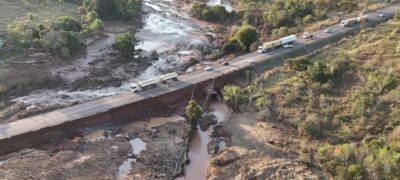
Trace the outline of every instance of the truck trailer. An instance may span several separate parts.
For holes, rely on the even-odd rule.
[[[168,80],[172,80],[176,81],[178,77],[178,74],[175,72],[171,72],[173,73],[169,73],[159,76],[161,82],[163,83],[167,83]]]
[[[157,76],[156,78],[152,78],[138,82],[138,83],[135,82],[130,85],[131,91],[135,93],[139,92],[146,89],[154,87],[160,82],[160,80]]]
[[[368,15],[365,15],[361,16],[345,20],[342,20],[341,22],[341,26],[345,27],[349,27],[355,25],[364,21],[368,21]]]
[[[151,88],[156,86],[157,84],[162,83],[166,84],[168,80],[177,80],[178,76],[179,75],[175,72],[171,72],[173,73],[169,73],[145,80],[141,81],[137,83],[135,82],[130,85],[131,91],[135,93]]]
[[[263,53],[273,49],[287,45],[293,44],[296,40],[297,39],[296,35],[290,35],[271,42],[267,42],[263,44],[264,45],[258,47],[258,52]]]

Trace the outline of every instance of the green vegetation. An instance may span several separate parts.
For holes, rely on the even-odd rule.
[[[250,51],[251,47],[252,44],[258,41],[259,35],[259,34],[256,28],[249,25],[243,25],[243,26],[239,28],[237,32],[231,37],[227,44],[223,47],[224,51],[229,53],[232,52],[239,51],[243,51],[247,52]]]
[[[70,16],[74,15],[74,12],[78,6],[74,4],[66,2],[61,4],[57,1],[35,1],[29,0],[31,1],[19,0],[0,0],[0,10],[1,14],[0,19],[0,33],[7,31],[7,26],[14,21],[19,20],[19,21],[25,19],[25,17],[28,17],[28,14],[34,14],[35,18],[36,19],[44,24],[49,24],[54,21],[61,16]]]
[[[226,10],[224,6],[218,5],[212,6],[208,6],[205,4],[199,4],[198,2],[194,2],[192,5],[191,12],[193,16],[199,19],[200,19],[211,22],[216,22],[223,23],[228,19],[230,15]]]
[[[82,28],[80,23],[78,21],[71,17],[66,16],[62,16],[61,18],[60,16],[54,24],[53,27],[54,30],[59,31],[65,31],[80,32]]]
[[[378,7],[384,3],[381,1],[368,1],[362,2],[355,0],[279,0],[257,1],[245,1],[241,0],[232,2],[236,11],[230,13],[226,12],[225,8],[221,6],[209,6],[197,2],[193,2],[191,10],[192,15],[197,18],[205,21],[223,24],[228,27],[229,34],[224,41],[224,50],[225,54],[246,52],[250,50],[255,50],[263,41],[270,41],[291,34],[299,33],[308,30],[312,31],[326,27],[339,22],[339,18],[328,17],[328,14],[336,14],[339,12],[347,13],[357,11],[364,11],[369,9]],[[252,45],[240,41],[237,37],[238,26],[244,26],[253,27],[259,32],[255,42],[251,41]]]
[[[98,14],[100,18],[105,19],[113,19],[132,20],[136,20],[140,18],[140,13],[142,0],[85,0],[81,8],[82,12],[84,8],[88,11],[94,11]]]
[[[191,125],[192,129],[194,129],[197,125],[197,124],[200,119],[202,115],[203,110],[202,109],[197,103],[196,101],[192,100],[190,100],[186,108],[186,113],[187,119]]]
[[[262,75],[251,83],[251,87],[257,87],[248,92],[247,87],[243,88],[233,85],[227,85],[224,89],[224,98],[227,102],[236,103],[239,107],[251,105],[252,107],[249,111],[260,114],[261,120],[281,122],[296,130],[303,141],[308,143],[307,149],[301,149],[300,154],[307,152],[309,147],[315,147],[317,151],[316,157],[303,160],[320,166],[332,175],[334,179],[395,179],[400,177],[400,77],[400,54],[397,50],[397,43],[400,39],[400,20],[392,20],[379,27],[368,29],[338,45],[309,56],[296,58],[286,61],[283,67],[276,68]],[[283,77],[277,83],[275,77]],[[235,101],[235,97],[239,97],[239,101]],[[250,98],[241,99],[242,96]]]
[[[132,35],[130,32],[126,32],[124,33],[118,34],[115,38],[114,48],[120,52],[123,57],[127,58],[132,56],[134,52],[134,47],[133,40],[134,40]]]
[[[88,36],[92,34],[101,34],[103,27],[103,23],[98,17],[97,13],[93,11],[88,11],[82,7],[78,9],[79,14],[64,15],[54,18],[57,13],[48,16],[54,19],[45,19],[42,14],[38,15],[30,13],[25,17],[21,17],[7,25],[6,40],[6,44],[12,49],[7,53],[12,53],[16,51],[24,51],[25,56],[28,54],[27,50],[32,48],[36,52],[44,51],[63,58],[68,58],[82,46],[81,42]],[[53,2],[41,2],[40,6],[46,7]],[[69,3],[61,2],[60,1],[59,6],[67,5]],[[71,15],[79,16],[80,14],[81,18],[75,18]],[[36,2],[31,2],[36,5]]]
[[[93,21],[81,22],[69,16],[61,16],[51,23],[44,23],[37,19],[32,13],[25,19],[15,21],[7,26],[6,43],[13,46],[15,51],[22,50],[26,51],[28,48],[43,49],[49,53],[66,58],[70,57],[74,52],[78,50],[81,45],[80,40],[85,38],[88,32],[94,32],[99,33],[102,28],[102,21],[96,18]]]

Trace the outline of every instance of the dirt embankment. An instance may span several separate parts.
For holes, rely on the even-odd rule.
[[[210,161],[208,171],[208,178],[217,180],[220,179],[285,179],[325,179],[323,172],[315,168],[309,167],[299,159],[298,152],[300,145],[299,139],[295,130],[282,124],[271,122],[266,122],[258,121],[257,114],[235,114],[227,121],[218,126],[216,126],[213,135],[216,138],[224,138],[227,142],[227,148],[213,155]]]
[[[18,153],[11,154],[6,157],[0,158],[0,179],[114,179],[172,179],[181,169],[175,169],[175,164],[181,164],[177,157],[185,150],[185,145],[189,126],[184,118],[178,115],[167,116],[169,117],[160,117],[120,124],[106,124],[88,129],[78,129],[75,134],[59,140],[55,140],[37,149],[26,149]]]

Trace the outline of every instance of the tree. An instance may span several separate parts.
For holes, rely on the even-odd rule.
[[[258,41],[259,35],[255,27],[248,25],[243,25],[238,31],[235,36],[235,37],[241,45],[243,50],[245,51],[249,51],[250,49],[251,44],[257,41]]]
[[[191,128],[194,129],[196,126],[198,121],[201,117],[203,111],[201,107],[200,106],[196,101],[192,100],[190,100],[186,108],[186,115],[188,119],[190,124],[191,124]]]
[[[224,99],[224,101],[229,102],[229,101],[232,102],[233,100],[234,108],[236,111],[236,107],[239,93],[240,93],[240,87],[233,85],[227,85],[225,86],[224,87],[223,93]]]
[[[60,31],[70,31],[77,32],[81,31],[82,28],[80,23],[73,18],[68,16],[63,16],[58,18],[53,27],[53,29]]]
[[[89,26],[89,29],[97,34],[101,31],[103,30],[104,26],[103,22],[99,19],[95,19]]]
[[[245,90],[246,90],[249,95],[249,100],[248,98],[249,104],[249,108],[251,106],[252,98],[253,93],[255,92],[256,88],[257,87],[253,86],[249,85],[251,86],[247,86]]]
[[[259,109],[260,119],[264,119],[271,114],[270,113],[270,112],[268,108],[267,109],[263,109],[266,108],[269,104],[268,100],[264,97],[260,97],[258,98],[257,98],[255,102],[255,106]]]
[[[133,54],[134,50],[133,37],[131,33],[130,32],[126,32],[124,33],[118,34],[115,39],[114,48],[120,51],[121,55],[124,57],[131,57]]]

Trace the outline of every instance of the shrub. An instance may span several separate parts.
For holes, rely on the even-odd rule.
[[[68,16],[62,16],[61,18],[60,16],[54,24],[53,29],[57,31],[70,31],[77,32],[81,31],[82,28],[80,23],[73,18]]]
[[[349,166],[347,170],[347,176],[350,177],[352,178],[350,179],[360,180],[358,179],[363,179],[364,174],[363,171],[359,165],[353,164]]]
[[[98,14],[101,19],[114,19],[114,18],[126,20],[134,20],[139,14],[141,6],[141,0],[86,0],[83,4],[89,12],[90,11],[94,11]]]
[[[397,11],[394,17],[395,20],[399,21],[400,19],[400,10],[398,11]]]
[[[226,10],[225,7],[220,5],[208,6],[205,4],[199,4],[198,2],[194,2],[192,5],[191,12],[194,17],[207,21],[212,22],[223,22],[228,18],[229,14]]]
[[[120,52],[123,57],[129,57],[133,55],[134,50],[133,37],[131,33],[130,32],[126,32],[124,33],[118,34],[115,39],[114,48]]]
[[[321,129],[320,122],[315,114],[310,114],[312,115],[308,115],[304,121],[299,124],[298,129],[298,130],[300,134],[307,135],[314,138],[320,138],[321,134]]]
[[[223,47],[223,51],[226,53],[232,53],[236,51],[240,51],[241,50],[240,43],[236,40],[238,39],[232,39],[228,41]]]
[[[307,59],[307,57],[303,56],[301,57],[299,57],[286,61],[286,63],[289,69],[297,71],[303,71],[307,70],[307,67],[311,64]]]
[[[96,32],[96,33],[102,30],[103,30],[104,26],[103,22],[99,19],[95,19],[89,26],[90,31]]]
[[[364,116],[368,113],[366,112],[370,112],[370,108],[374,103],[375,99],[374,96],[371,92],[365,91],[358,91],[354,93],[351,99],[352,104],[351,105],[351,109],[353,114],[357,116]]]
[[[61,31],[63,32],[55,31],[51,31],[45,35],[43,39],[43,46],[51,53],[56,55],[60,55],[61,57],[66,58],[70,57],[71,54],[76,51],[80,48],[81,44],[79,41],[79,33],[74,32],[70,31],[71,32]]]
[[[321,62],[316,62],[312,65],[308,66],[307,71],[307,76],[312,80],[318,82],[323,83],[327,82],[330,78],[330,73],[327,73],[327,69],[326,65]]]

